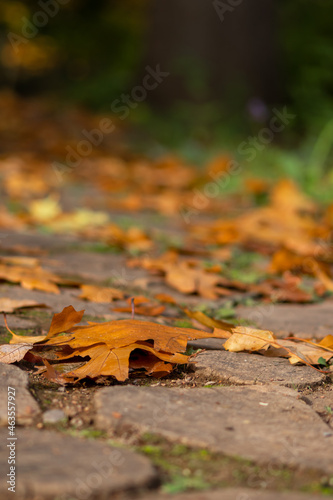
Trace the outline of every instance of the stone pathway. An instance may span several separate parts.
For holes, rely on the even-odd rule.
[[[280,385],[299,389],[307,387],[314,387],[327,380],[325,375],[307,366],[292,366],[287,359],[281,358],[274,358],[264,357],[257,354],[237,353],[222,351],[212,350],[204,352],[198,354],[195,359],[195,363],[196,373],[209,380],[214,380],[223,383],[239,385],[268,384],[273,385]]]
[[[47,500],[76,498],[83,500],[89,498],[109,498],[117,493],[127,491],[137,491],[144,487],[150,487],[157,483],[157,474],[148,459],[138,454],[90,440],[77,439],[51,431],[40,431],[29,429],[24,429],[16,432],[17,464],[16,498],[31,500],[43,499]],[[2,480],[0,488],[1,499],[13,498],[12,492],[8,492],[6,483]],[[2,449],[0,465],[2,471],[8,470],[7,461],[7,455]],[[3,430],[0,434],[1,443],[6,443],[7,435]]]
[[[297,392],[290,389],[255,387],[227,387],[204,389],[186,389],[155,387],[128,387],[108,387],[98,392],[95,398],[96,410],[96,426],[115,435],[131,432],[142,434],[149,432],[160,435],[167,439],[188,445],[205,448],[234,457],[238,456],[261,464],[265,463],[278,464],[310,470],[317,469],[325,474],[330,474],[333,469],[333,432],[305,402],[297,398]]]
[[[0,362],[0,426],[8,426],[8,409],[7,405],[9,388],[15,388],[16,422],[17,424],[22,425],[30,424],[34,422],[37,416],[39,416],[41,412],[37,403],[28,390],[28,374],[17,367],[12,365],[5,365]]]
[[[15,448],[17,455],[16,500],[99,500],[112,498],[159,500],[301,500],[325,498],[319,493],[333,487],[333,387],[330,378],[306,366],[293,366],[284,358],[269,358],[253,354],[225,352],[222,340],[209,339],[189,343],[195,348],[206,349],[196,356],[192,368],[179,378],[160,379],[137,379],[107,387],[84,383],[75,387],[59,387],[32,376],[24,362],[17,366],[0,364],[0,465],[4,479],[9,472],[8,422],[7,403],[8,387],[14,387],[16,394],[16,415]],[[38,247],[49,252],[40,257],[45,267],[57,273],[100,284],[118,278],[118,284],[130,290],[136,280],[147,276],[143,270],[126,269],[124,256],[76,250],[80,242],[74,238],[56,238],[45,235],[21,234],[1,239],[2,249],[24,246],[32,251]],[[16,285],[0,284],[0,295],[4,297],[35,300],[48,306],[8,315],[9,327],[39,333],[47,331],[52,315],[70,304],[96,320],[125,318],[131,315],[112,311],[113,304],[96,304],[79,299],[80,289],[70,286],[62,289],[59,295],[26,290]],[[291,332],[320,337],[332,332],[332,298],[322,303],[304,306],[286,305],[239,307],[236,314],[260,326],[280,333]],[[14,498],[3,478],[0,487],[1,499]],[[158,320],[166,323],[174,314],[174,310],[167,308],[166,314]],[[151,295],[158,291],[171,292],[159,284],[148,290]],[[171,293],[180,302],[185,302],[181,294]],[[199,297],[191,296],[186,302],[196,303]],[[281,493],[279,489],[298,490]],[[187,494],[177,492],[193,488]],[[5,325],[0,317],[0,327]]]

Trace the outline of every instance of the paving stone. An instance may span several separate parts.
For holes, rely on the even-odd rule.
[[[36,401],[27,389],[28,385],[28,374],[19,368],[13,365],[7,365],[0,363],[0,426],[8,426],[8,387],[15,388],[15,400],[16,414],[15,416],[16,424],[22,425],[31,424],[40,413],[40,409]]]
[[[186,493],[171,496],[166,494],[156,495],[157,494],[146,495],[145,500],[205,500],[323,500],[324,497],[320,495],[294,492],[282,492],[262,490],[258,490],[247,488],[227,488],[223,489],[219,489],[211,491],[202,491]]]
[[[36,327],[36,322],[32,320],[18,317],[14,315],[7,315],[7,321],[9,326],[11,330],[14,330],[18,328],[23,329],[32,329]],[[1,327],[5,327],[5,323],[4,321],[3,314],[0,314],[0,325]],[[1,287],[0,286],[0,291],[1,297],[5,297],[4,296],[1,291]],[[27,293],[26,295],[23,294],[25,298],[29,298]],[[6,295],[6,297],[8,297],[8,295]],[[16,300],[17,296],[15,296]]]
[[[130,451],[113,447],[91,440],[85,440],[49,431],[38,431],[31,428],[17,431],[16,450],[16,465],[17,477],[15,494],[8,490],[5,480],[0,482],[0,497],[5,500],[16,498],[20,500],[67,500],[105,499],[113,498],[112,495],[125,490],[133,490],[152,485],[156,480],[156,472],[147,458]],[[7,445],[7,433],[3,429],[0,433],[0,445],[2,449],[0,456],[0,468],[6,475],[9,471]]]
[[[102,389],[95,395],[96,417],[96,424],[98,428],[117,434],[133,432],[138,433],[152,432],[174,441],[178,441],[191,446],[205,447],[228,456],[239,456],[260,463],[277,464],[304,469],[313,469],[325,474],[331,474],[333,469],[333,432],[304,401],[297,399],[297,392],[285,387],[275,386],[274,390],[266,386],[206,388],[199,389],[151,387],[116,386]]]
[[[56,424],[62,421],[67,420],[67,418],[65,414],[62,410],[58,409],[50,409],[52,410],[48,410],[43,413],[43,420],[44,424]]]
[[[241,385],[264,384],[275,384],[295,388],[313,387],[319,384],[325,380],[325,375],[307,366],[299,366],[291,365],[287,359],[283,358],[266,357],[256,354],[238,353],[223,351],[211,351],[200,353],[194,358],[196,375],[207,377],[207,380],[214,379],[225,383]]]
[[[59,313],[65,307],[71,304],[76,310],[80,310],[84,309],[86,314],[94,316],[103,316],[107,314],[111,315],[110,306],[111,304],[94,303],[78,299],[81,292],[80,289],[62,288],[60,294],[47,293],[35,290],[26,290],[19,286],[14,286],[2,285],[0,288],[0,295],[3,297],[14,298],[18,300],[25,299],[34,300],[49,307],[43,311],[50,314]],[[18,318],[11,314],[8,318],[10,327],[17,328],[33,328],[36,324],[29,320]],[[3,318],[0,317],[0,326],[4,325]]]
[[[331,385],[328,389],[321,391],[317,391],[307,395],[303,396],[303,400],[309,404],[313,410],[317,412],[330,426],[333,430],[333,388]]]
[[[298,336],[309,338],[313,337],[320,338],[332,333],[333,327],[333,300],[329,299],[321,303],[301,305],[293,304],[263,304],[259,306],[251,307],[239,306],[237,309],[237,317],[247,319],[260,328],[272,330],[280,336],[285,336],[291,332]]]
[[[70,275],[79,276],[83,279],[91,279],[95,281],[104,281],[109,279],[123,285],[130,286],[132,280],[136,278],[139,274],[136,270],[126,267],[126,259],[123,255],[108,253],[105,254],[96,252],[82,251],[77,249],[74,251],[58,252],[49,257],[40,258],[44,268],[63,275]]]
[[[21,230],[17,232],[6,229],[4,230],[0,230],[0,250],[9,251],[16,247],[27,247],[27,249],[34,249],[53,251],[59,251],[78,241],[77,236],[71,234],[65,235],[49,235],[27,230]]]

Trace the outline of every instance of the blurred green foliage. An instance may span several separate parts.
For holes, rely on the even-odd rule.
[[[153,0],[24,0],[0,0],[0,64],[3,70],[0,85],[14,88],[24,94],[48,93],[101,110],[110,110],[110,105],[113,100],[136,84],[144,56],[147,30],[149,23],[149,5]],[[314,171],[318,163],[328,165],[332,151],[329,121],[333,115],[333,39],[331,25],[333,14],[333,3],[328,0],[276,0],[278,34],[279,38],[281,83],[288,108],[296,114],[296,119],[282,136],[289,146],[297,146],[301,137],[308,139],[303,156],[309,158]],[[236,89],[230,89],[230,95],[224,95],[221,101],[196,102],[177,102],[161,117],[144,101],[131,115],[132,121],[153,134],[158,143],[184,147],[192,157],[199,158],[202,147],[219,148],[221,143],[231,147],[247,133],[257,134],[258,127],[240,107],[234,93]],[[49,15],[46,24],[38,28],[35,36],[17,42],[15,48],[8,37],[9,32],[20,37],[27,22],[36,23],[40,11],[44,12],[42,5],[55,4],[59,7],[56,15]],[[182,62],[183,69],[188,76],[187,83],[189,96],[205,93],[205,75],[202,68],[193,61]],[[318,144],[318,134],[321,138]]]
[[[287,88],[287,93],[297,117],[297,124],[309,132],[320,130],[333,115],[333,34],[331,21],[333,17],[333,3],[326,0],[284,0],[280,5],[279,34],[282,51],[282,70],[286,76]]]
[[[27,94],[34,94],[46,91],[99,109],[111,104],[112,97],[130,86],[137,66],[141,57],[145,19],[144,14],[146,2],[142,0],[42,0],[38,2],[30,0],[12,1],[0,0],[1,60],[4,75],[1,83]],[[33,36],[27,37],[27,32]]]

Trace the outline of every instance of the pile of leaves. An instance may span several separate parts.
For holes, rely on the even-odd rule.
[[[49,331],[46,336],[19,336],[9,330],[12,336],[10,344],[0,346],[0,362],[9,364],[23,359],[36,365],[41,365],[38,373],[44,373],[48,379],[61,384],[75,382],[86,377],[97,380],[101,377],[112,377],[120,381],[125,381],[131,372],[142,371],[147,374],[158,378],[169,374],[176,365],[188,363],[194,357],[186,355],[187,344],[189,340],[208,338],[216,338],[225,339],[224,348],[229,351],[236,352],[244,351],[255,352],[265,355],[287,357],[292,364],[301,363],[318,366],[323,365],[327,367],[333,355],[333,335],[329,335],[317,344],[306,340],[293,338],[277,340],[272,332],[247,327],[237,326],[210,318],[201,312],[184,311],[192,318],[211,329],[211,332],[195,329],[168,326],[146,321],[134,320],[117,320],[100,323],[92,322],[85,326],[77,326],[81,321],[85,311],[76,311],[72,306],[68,306],[60,313],[53,316]]]

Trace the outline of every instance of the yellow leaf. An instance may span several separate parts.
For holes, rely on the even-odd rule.
[[[261,330],[248,327],[238,326],[240,327],[233,328],[231,337],[225,342],[224,347],[227,350],[232,352],[249,351],[256,351],[268,348],[272,343],[276,344],[272,331]]]

